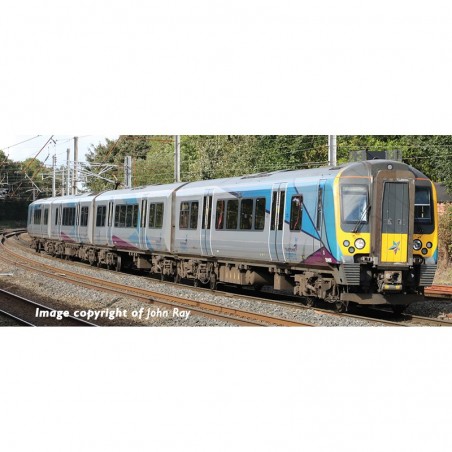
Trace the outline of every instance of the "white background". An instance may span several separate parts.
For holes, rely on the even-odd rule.
[[[403,3],[386,0],[373,4],[357,1],[237,1],[70,1],[4,2],[0,8],[0,127],[8,134],[114,135],[125,134],[412,134],[451,134],[451,5],[445,1]],[[0,333],[2,352],[0,382],[2,445],[5,450],[61,451],[228,450],[401,451],[442,451],[451,449],[450,416],[444,408],[451,403],[449,329],[338,328],[300,329],[114,329],[1,329]]]

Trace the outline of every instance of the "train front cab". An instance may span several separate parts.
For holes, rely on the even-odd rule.
[[[387,161],[362,162],[345,171],[335,182],[339,208],[336,213],[336,223],[338,227],[338,246],[343,257],[340,272],[340,280],[344,287],[340,298],[345,302],[354,302],[360,304],[392,304],[396,311],[401,310],[411,302],[423,300],[423,288],[432,284],[437,262],[437,228],[436,193],[433,183],[420,173],[403,163]]]

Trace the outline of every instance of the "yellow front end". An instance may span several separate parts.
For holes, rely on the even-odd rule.
[[[402,234],[398,233],[394,234],[384,233],[383,232],[381,240],[381,262],[396,263],[406,263],[408,259],[408,234]]]

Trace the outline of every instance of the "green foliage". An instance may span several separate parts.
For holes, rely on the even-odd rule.
[[[32,199],[34,190],[35,196],[46,197],[51,196],[52,192],[52,183],[51,176],[52,171],[41,162],[32,158],[28,159],[23,162],[15,162],[6,157],[5,153],[0,150],[0,183],[8,186],[9,190],[9,196],[18,199]]]
[[[327,136],[261,135],[188,135],[181,137],[181,177],[183,181],[190,181],[219,178],[270,171],[315,167],[326,165],[328,160]],[[403,154],[403,161],[415,167],[435,181],[444,182],[452,193],[452,166],[449,162],[452,155],[452,136],[356,135],[337,136],[338,152],[338,163],[349,162],[349,152],[359,150],[401,150]],[[131,155],[133,159],[133,186],[160,183],[168,183],[174,181],[174,136],[122,136],[117,140],[107,140],[106,144],[93,147],[87,158],[89,163],[99,162],[117,165],[115,169],[109,176],[123,182],[123,164],[125,155]],[[112,188],[114,184],[99,180],[89,180],[89,187],[96,191],[107,188]],[[94,166],[91,171],[96,172]]]
[[[183,181],[189,181],[230,177],[237,175],[279,170],[314,167],[327,163],[327,136],[267,136],[247,135],[242,136],[232,135],[192,135],[181,137],[181,176]],[[87,158],[88,162],[114,163],[117,167],[112,174],[119,181],[123,181],[123,163],[126,155],[130,155],[134,158],[133,171],[134,186],[158,183],[165,183],[174,181],[174,144],[172,136],[122,136],[117,142],[108,140],[106,144],[93,148]],[[90,189],[97,190],[106,188],[110,185],[103,181],[90,181]],[[92,171],[97,171],[93,166]]]
[[[452,156],[452,136],[406,135],[378,136],[371,135],[361,136],[356,135],[354,136],[342,136],[338,137],[338,159],[342,162],[348,161],[349,152],[357,150],[401,150],[404,162],[416,168],[436,182],[442,182],[448,187],[448,191],[452,193],[452,166],[450,163]]]
[[[97,192],[102,190],[115,188],[115,185],[121,186],[124,181],[124,160],[126,156],[131,156],[133,160],[132,170],[133,176],[133,185],[138,186],[159,183],[173,182],[173,137],[157,136],[120,136],[117,141],[106,139],[106,143],[91,148],[86,158],[91,172],[98,174],[101,170],[95,163],[114,165],[114,169],[105,177],[117,182],[117,184],[102,179],[92,178],[88,181],[89,189]]]

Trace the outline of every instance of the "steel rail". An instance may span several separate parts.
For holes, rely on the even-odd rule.
[[[302,302],[301,298],[295,299],[291,296],[284,294],[278,294],[278,297],[285,298],[290,301],[275,300],[271,298],[273,294],[269,292],[261,292],[261,297],[253,295],[243,294],[244,290],[240,289],[233,292],[227,292],[216,289],[214,290],[197,286],[195,287],[180,283],[177,283],[165,280],[161,280],[160,283],[170,286],[177,286],[202,293],[210,293],[230,298],[237,296],[248,300],[252,300],[267,304],[272,304],[277,306],[281,306],[299,310],[306,309],[313,309],[318,313],[323,315],[348,318],[366,321],[371,323],[402,327],[406,327],[410,325],[395,321],[348,313],[349,312],[341,313],[332,311],[329,309],[323,309],[319,307],[311,307],[300,304]],[[54,261],[54,258],[47,255],[40,256]],[[113,270],[99,269],[102,271],[110,272]],[[79,262],[73,262],[73,264],[78,266]],[[84,267],[84,264],[79,264]]]
[[[347,312],[343,313],[335,312],[328,309],[323,309],[319,307],[309,307],[301,304],[301,298],[293,300],[293,297],[283,294],[278,294],[278,297],[285,298],[291,301],[275,300],[271,298],[273,294],[269,292],[264,295],[266,293],[261,293],[261,297],[244,294],[242,289],[232,293],[217,290],[213,291],[209,288],[197,287],[189,287],[185,284],[170,282],[172,281],[163,280],[158,282],[164,284],[171,286],[178,286],[199,292],[212,293],[226,297],[232,298],[236,296],[250,300],[254,300],[263,303],[287,307],[294,309],[312,309],[316,312],[323,315],[332,316],[362,320],[371,323],[402,327],[414,326],[416,324],[410,325],[410,322],[401,323],[397,321],[353,314]],[[8,234],[7,237],[17,236],[18,233],[24,233],[23,229],[22,231],[13,231]],[[56,259],[51,256],[45,255],[40,256],[51,261]],[[288,325],[286,320],[286,324],[282,323],[278,326],[300,326],[299,324],[295,325]],[[260,319],[254,323],[260,325],[266,319]],[[78,262],[73,262],[74,265],[81,265],[83,268],[85,265]],[[382,313],[388,313],[384,310],[375,310],[375,312]],[[54,266],[46,266],[53,272]],[[230,317],[236,315],[234,312],[229,312]],[[101,271],[109,272],[113,270],[101,269]],[[151,299],[157,302],[157,298],[151,296]],[[125,294],[115,291],[109,291],[113,293]],[[232,321],[232,318],[227,318],[226,321]],[[164,304],[164,300],[160,300],[160,304]],[[429,324],[433,324],[435,319],[433,319]],[[89,284],[86,288],[93,288]],[[186,308],[186,306],[181,305],[181,307]],[[207,315],[204,311],[202,315]],[[230,308],[223,307],[225,310]],[[437,323],[442,321],[438,319]],[[172,302],[173,307],[176,305]],[[170,304],[166,303],[167,307]],[[76,282],[81,285],[79,281]],[[239,324],[244,323],[235,322]],[[421,323],[420,320],[417,324]]]
[[[62,317],[61,320],[50,316],[40,317],[36,317],[36,310],[38,309],[42,312],[50,313],[57,310],[51,307],[42,304],[6,290],[0,288],[0,312],[21,322],[29,326],[98,326],[92,323],[70,315]]]
[[[36,261],[26,258],[10,250],[2,243],[2,249],[11,256],[14,256],[15,260],[8,259],[4,254],[1,258],[15,264],[36,272],[77,285],[81,285],[90,289],[99,290],[131,297],[138,299],[147,303],[154,303],[174,307],[181,307],[187,310],[187,307],[203,316],[213,317],[232,322],[241,324],[266,326],[265,324],[276,326],[315,326],[308,323],[291,320],[223,306],[211,303],[188,299],[165,294],[136,287],[126,286],[122,284],[116,283],[70,271],[55,271],[54,267],[44,264],[38,268],[34,265],[26,264],[20,261],[26,261],[36,263]]]

